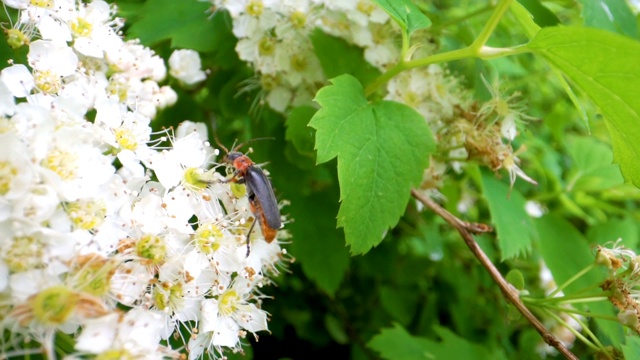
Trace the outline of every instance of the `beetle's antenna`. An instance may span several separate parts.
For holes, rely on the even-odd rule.
[[[260,140],[275,140],[275,138],[273,137],[263,137],[261,138],[257,138],[251,139],[238,145],[234,147],[233,147],[232,151],[236,151],[242,147],[252,142]]]
[[[214,131],[214,138],[218,146],[224,150],[227,155],[229,152],[229,151],[220,141],[217,135],[217,133],[218,132]]]
[[[215,114],[212,114],[211,119],[211,126],[214,139],[217,145],[221,148],[228,154],[229,152],[227,148],[221,143],[217,135],[217,123]]]

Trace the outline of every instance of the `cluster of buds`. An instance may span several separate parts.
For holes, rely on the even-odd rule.
[[[537,183],[519,168],[518,151],[514,151],[511,144],[517,135],[519,124],[531,118],[526,115],[518,92],[504,98],[499,91],[485,82],[493,97],[481,106],[472,100],[470,93],[463,88],[460,80],[439,65],[431,65],[426,68],[417,68],[400,74],[389,82],[387,99],[407,104],[423,115],[436,137],[439,149],[438,154],[431,157],[430,166],[425,172],[421,188],[433,192],[442,186],[447,169],[451,168],[455,171],[461,171],[467,161],[474,161],[496,172],[506,168],[512,187],[518,176],[531,184]]]
[[[264,297],[259,288],[268,284],[286,256],[278,241],[265,242],[258,227],[249,233],[254,217],[245,194],[214,171],[217,152],[209,144],[205,125],[185,122],[176,129],[153,133],[149,123],[158,110],[177,101],[173,89],[159,84],[167,74],[163,59],[136,41],[124,41],[119,30],[123,22],[115,17],[115,9],[101,0],[86,4],[72,0],[30,1],[4,0],[5,5],[19,9],[19,20],[6,32],[14,47],[28,46],[28,64],[13,63],[0,72],[0,147],[5,150],[0,155],[0,328],[12,335],[0,342],[0,354],[10,357],[42,351],[53,360],[56,337],[72,338],[75,357],[159,359],[169,357],[199,358],[207,353],[215,358],[226,349],[241,351],[242,339],[249,333],[267,330],[267,313],[259,307]],[[190,52],[173,56],[171,73],[187,85],[204,79],[203,71],[183,64],[199,64]],[[181,347],[171,347],[166,340],[173,336],[184,341]],[[246,257],[246,240],[252,243],[251,255]],[[279,231],[280,240],[287,232]]]
[[[619,244],[621,240],[619,239],[609,248],[602,246],[597,246],[596,259],[596,264],[606,267],[609,271],[609,276],[601,286],[602,290],[606,292],[609,300],[619,311],[618,318],[621,323],[640,334],[640,305],[637,300],[638,294],[637,286],[640,284],[640,257],[633,251]]]

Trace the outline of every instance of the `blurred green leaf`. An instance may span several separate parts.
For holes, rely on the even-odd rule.
[[[568,186],[570,191],[601,191],[624,183],[618,164],[612,164],[613,160],[613,154],[611,148],[592,137],[580,137],[576,136],[568,139],[567,144],[568,150],[575,162],[574,174],[570,175],[571,182]]]
[[[608,242],[615,242],[618,238],[622,239],[621,244],[630,249],[637,249],[640,234],[637,222],[630,217],[627,217],[623,219],[611,219],[605,223],[602,223],[591,226],[587,234],[590,242],[596,244],[604,244]]]
[[[318,29],[313,32],[310,37],[316,54],[319,60],[326,78],[332,78],[344,74],[351,74],[363,84],[367,84],[377,77],[381,72],[364,60],[363,50],[356,46],[349,44],[344,40],[327,34]]]
[[[315,99],[323,107],[314,116],[309,125],[316,129],[316,144],[318,164],[338,157],[338,175],[342,203],[338,215],[338,227],[344,227],[346,240],[354,254],[364,253],[381,242],[388,229],[396,225],[408,202],[411,188],[420,182],[424,170],[428,164],[428,155],[435,150],[434,139],[423,117],[410,107],[396,102],[386,101],[368,103],[360,83],[349,74],[332,79],[332,85],[321,88]]]
[[[146,45],[155,44],[165,40],[171,40],[171,48],[187,48],[203,52],[211,52],[224,42],[217,36],[219,29],[216,22],[207,20],[208,16],[207,11],[211,6],[207,2],[189,1],[159,0],[148,0],[142,9],[140,18],[138,22],[133,23],[127,34],[129,38],[138,38]]]
[[[507,274],[506,277],[505,277],[507,281],[517,289],[522,291],[525,287],[525,282],[523,273],[519,270],[515,269],[511,269]]]
[[[385,311],[403,326],[408,326],[413,319],[416,313],[419,292],[410,289],[386,286],[382,286],[379,291],[381,304]]]
[[[547,59],[551,64],[564,72],[568,77],[585,91],[601,109],[611,135],[616,162],[620,164],[622,173],[626,180],[640,187],[640,114],[640,101],[636,98],[640,91],[640,61],[630,60],[640,58],[640,42],[602,30],[570,27],[543,28],[529,44],[528,48]]]
[[[538,0],[518,0],[517,2],[526,8],[526,9],[532,16],[535,23],[541,27],[545,27],[558,25],[560,21],[556,15]]]
[[[495,360],[506,359],[504,355],[500,352],[494,352],[492,353],[482,346],[475,344],[457,336],[449,330],[439,327],[433,329],[441,340],[437,342],[428,339],[411,336],[400,324],[394,324],[394,328],[388,328],[384,329],[369,342],[368,347],[380,353],[382,358],[390,360],[437,359],[445,360],[450,359],[480,360],[487,359]]]
[[[315,155],[314,150],[314,130],[308,126],[309,122],[318,109],[310,106],[301,106],[293,109],[289,114],[285,123],[286,129],[286,140],[292,143],[300,154],[307,155],[312,157]]]
[[[491,222],[495,225],[499,246],[501,250],[501,259],[504,260],[528,253],[531,249],[532,236],[534,233],[534,227],[530,217],[525,210],[526,199],[515,189],[510,190],[507,185],[497,180],[493,174],[488,172],[482,172],[483,194],[488,203],[491,215]]]
[[[625,0],[579,0],[582,6],[582,14],[585,26],[607,30],[632,37],[637,39],[638,33],[638,29],[635,17]]]
[[[431,26],[431,20],[421,12],[419,8],[410,0],[372,0],[381,7],[399,24],[401,28],[409,34],[416,30],[426,28]]]
[[[510,10],[514,15],[528,38],[532,38],[540,29],[541,27],[534,21],[534,17],[526,7],[521,4],[524,1],[515,1],[510,5]]]
[[[622,347],[623,354],[625,359],[629,360],[637,358],[640,353],[640,338],[637,336],[631,335],[625,337],[625,343]]]
[[[399,324],[394,324],[393,328],[385,328],[368,343],[368,347],[380,353],[381,358],[392,360],[408,360],[435,359],[434,355],[427,350],[432,343],[426,339],[414,337],[410,334]]]
[[[325,327],[333,340],[340,344],[346,344],[349,342],[349,338],[342,324],[333,316],[328,314],[324,316]]]
[[[318,192],[306,197],[291,198],[292,203],[291,207],[296,220],[287,226],[294,235],[294,240],[290,247],[290,251],[300,263],[306,276],[317,284],[317,286],[332,297],[340,285],[350,264],[350,259],[347,249],[344,245],[343,239],[339,231],[335,229],[333,218],[328,214],[335,214],[338,205],[333,202],[334,197],[324,192]]]
[[[595,259],[587,241],[571,224],[562,218],[552,215],[547,215],[534,220],[537,231],[541,254],[547,266],[553,275],[555,281],[558,286],[568,280],[574,275],[593,263]],[[592,270],[577,280],[568,287],[569,290],[576,291],[583,287],[588,287],[601,280],[599,272]]]

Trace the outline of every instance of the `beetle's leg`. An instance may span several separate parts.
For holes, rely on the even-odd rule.
[[[242,177],[238,178],[238,175],[240,175],[240,171],[235,171],[232,177],[228,178],[229,179],[220,180],[220,182],[225,183],[233,182],[241,184],[244,184],[245,182],[244,177]]]
[[[250,236],[256,223],[257,219],[256,220],[254,216],[254,220],[251,226],[247,235],[246,241],[247,249],[246,257],[248,257],[250,254]]]

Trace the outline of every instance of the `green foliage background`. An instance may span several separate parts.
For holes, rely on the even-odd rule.
[[[296,260],[264,293],[274,298],[265,300],[264,307],[271,315],[270,333],[246,340],[253,343],[245,358],[460,359],[538,359],[539,335],[512,311],[494,283],[451,227],[430,211],[421,212],[414,201],[407,202],[411,186],[417,184],[428,159],[414,157],[416,146],[424,153],[433,151],[433,143],[406,143],[387,122],[380,121],[379,168],[362,168],[359,174],[342,169],[361,160],[337,143],[327,144],[341,124],[322,122],[323,112],[345,93],[331,94],[332,87],[347,86],[366,104],[362,89],[380,74],[364,62],[360,49],[317,31],[311,39],[327,78],[335,78],[315,98],[323,110],[311,106],[299,107],[282,116],[261,103],[259,91],[238,92],[254,72],[236,56],[230,16],[222,11],[208,12],[208,3],[183,0],[117,1],[121,16],[127,19],[126,38],[137,38],[167,59],[175,48],[199,50],[205,68],[211,71],[206,82],[191,90],[174,86],[180,98],[177,104],[159,114],[154,128],[175,126],[185,119],[207,123],[225,144],[268,136],[276,140],[252,142],[252,159],[268,168],[277,197],[291,202],[283,211],[292,221],[285,226],[292,239],[286,247]],[[446,196],[445,208],[469,221],[494,224],[498,233],[479,236],[477,240],[504,275],[513,268],[523,273],[526,289],[542,297],[538,284],[539,261],[544,260],[559,284],[593,261],[593,246],[622,238],[626,247],[638,250],[640,191],[629,183],[640,184],[640,90],[640,78],[623,78],[602,88],[591,80],[611,71],[640,74],[639,17],[633,15],[624,1],[523,0],[504,17],[488,43],[493,46],[511,46],[532,41],[525,54],[491,60],[467,59],[448,63],[452,72],[462,75],[480,102],[491,97],[480,78],[500,79],[510,91],[521,91],[535,120],[528,123],[513,148],[526,144],[527,151],[521,154],[527,174],[539,181],[538,187],[519,181],[510,194],[507,173],[494,174],[471,163],[463,174],[450,174],[441,192]],[[406,30],[429,26],[442,52],[470,45],[493,10],[485,1],[414,1],[430,20],[406,18]],[[628,335],[616,322],[600,321],[590,323],[602,342],[620,349],[629,360],[639,353],[640,341]],[[416,112],[380,102],[360,114],[365,122],[387,112],[403,114],[404,132],[432,136]],[[479,200],[467,215],[460,215],[456,207],[464,188],[474,193]],[[524,202],[530,199],[543,203],[548,214],[534,221],[524,213]],[[0,61],[26,57],[25,50],[12,51],[0,40]],[[379,184],[372,184],[365,174],[375,170],[388,174]],[[372,128],[353,122],[345,125],[355,127],[344,134],[364,134]],[[601,53],[611,69],[593,69],[591,65]],[[577,342],[573,350],[582,359],[594,352]],[[584,44],[599,37],[609,46],[601,51]],[[365,220],[349,215],[364,207],[375,208]],[[612,306],[600,302],[589,310],[613,314]],[[603,17],[598,4],[605,3],[613,10],[612,17]],[[567,92],[567,82],[549,64],[566,73],[575,94]],[[390,200],[378,200],[376,193],[384,193]],[[582,280],[598,280],[595,272]],[[380,115],[374,107],[389,107]],[[599,29],[584,33],[584,26]],[[371,184],[366,193],[356,191]],[[532,21],[523,9],[535,16]]]

